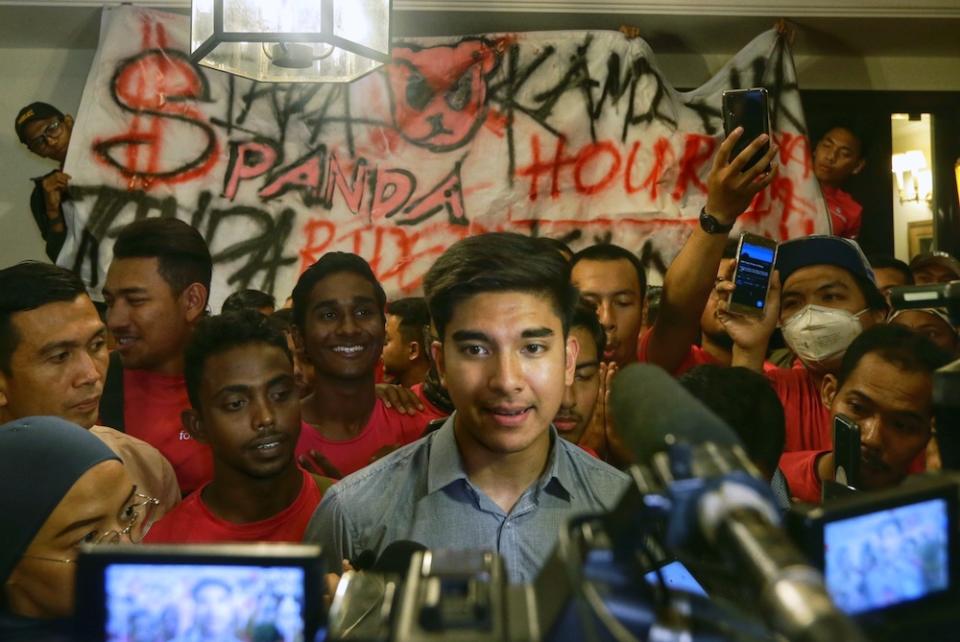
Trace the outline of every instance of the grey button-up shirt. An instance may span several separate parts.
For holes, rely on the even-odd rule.
[[[531,582],[553,549],[561,528],[574,515],[611,510],[628,484],[628,476],[559,437],[552,426],[549,462],[543,475],[525,491],[508,514],[468,480],[456,442],[452,416],[439,430],[346,477],[327,491],[309,524],[304,540],[321,543],[329,568],[338,571],[341,559],[352,559],[366,549],[378,554],[392,541],[411,540],[432,548],[494,550],[503,557],[510,582]]]

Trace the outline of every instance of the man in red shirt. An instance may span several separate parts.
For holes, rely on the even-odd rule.
[[[773,145],[764,158],[751,167],[744,166],[768,139],[764,136],[758,137],[734,159],[730,159],[730,153],[740,134],[732,133],[721,145],[714,159],[708,182],[708,198],[700,216],[700,224],[694,229],[665,274],[658,317],[653,326],[641,338],[638,355],[639,360],[656,364],[675,375],[680,375],[697,365],[711,363],[730,365],[732,357],[732,341],[720,320],[718,305],[724,297],[720,288],[732,279],[737,243],[728,237],[737,219],[746,209],[755,195],[767,187],[776,175],[776,168],[772,164],[777,152]]]
[[[294,452],[300,432],[300,404],[293,372],[293,360],[284,336],[265,316],[249,309],[203,319],[194,333],[185,355],[185,379],[192,407],[183,413],[183,425],[196,441],[209,447],[213,454],[214,477],[153,527],[144,540],[149,543],[201,543],[275,541],[300,542],[306,526],[322,495],[321,488],[329,485],[296,466]]]
[[[822,386],[822,401],[832,419],[840,413],[856,422],[861,430],[861,455],[859,479],[854,480],[856,487],[863,490],[879,490],[898,485],[909,473],[923,471],[925,450],[930,438],[933,421],[932,387],[933,371],[949,363],[949,357],[923,336],[897,325],[877,325],[856,338],[847,350],[838,371],[824,376]],[[800,500],[819,503],[822,490],[822,480],[834,480],[835,462],[832,445],[818,452],[813,452],[789,462],[790,470],[784,470],[791,480],[790,492]]]
[[[183,352],[194,328],[206,312],[212,269],[211,253],[199,232],[185,222],[170,218],[150,218],[135,222],[122,229],[113,248],[114,257],[107,274],[103,292],[107,308],[107,325],[116,341],[116,357],[112,358],[100,412],[104,423],[124,431],[153,445],[171,462],[185,496],[210,479],[212,467],[209,450],[196,442],[182,427],[179,415],[190,406],[183,375]]]
[[[386,310],[386,337],[382,355],[385,381],[410,389],[423,382],[430,368],[428,355],[430,348],[424,341],[424,328],[430,324],[429,312],[425,300],[421,297],[409,297],[390,302]]]
[[[884,321],[887,303],[876,286],[872,270],[856,242],[832,236],[812,236],[791,240],[779,246],[776,266],[783,283],[781,290],[777,277],[773,280],[764,317],[757,319],[730,314],[721,303],[721,317],[735,343],[733,365],[740,365],[761,371],[770,336],[779,322],[786,343],[803,364],[802,368],[780,368],[766,372],[784,406],[786,422],[785,450],[781,465],[791,489],[800,482],[792,477],[796,468],[792,462],[809,456],[811,451],[821,451],[832,447],[830,413],[820,400],[824,376],[837,374],[844,354],[851,343],[862,331]]]
[[[377,399],[375,373],[385,339],[385,294],[367,262],[357,255],[340,252],[331,252],[324,255],[301,275],[293,291],[294,321],[299,341],[315,372],[311,391],[302,400],[303,427],[296,451],[302,466],[336,477],[356,471],[392,449],[418,439],[424,431],[429,418],[423,413],[407,415]]]
[[[854,239],[859,236],[863,208],[851,195],[840,188],[851,176],[861,173],[865,165],[865,160],[862,155],[862,137],[853,131],[852,126],[839,125],[833,127],[820,139],[813,152],[814,173],[819,182],[830,215],[833,235]]]

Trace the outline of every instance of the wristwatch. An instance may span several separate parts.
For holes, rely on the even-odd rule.
[[[699,222],[702,229],[709,234],[728,234],[734,225],[734,223],[723,225],[713,216],[707,213],[704,207],[702,208],[699,217]]]

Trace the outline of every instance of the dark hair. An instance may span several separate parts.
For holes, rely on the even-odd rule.
[[[567,256],[572,257],[574,253],[567,243],[561,240],[549,237],[538,237],[540,241],[546,245],[547,247],[556,251],[567,261]]]
[[[258,310],[265,307],[274,308],[276,305],[275,298],[271,295],[261,291],[253,289],[244,289],[233,293],[226,298],[223,303],[221,309],[221,313],[245,309]]]
[[[777,469],[785,445],[785,419],[783,407],[777,394],[764,375],[743,367],[723,367],[712,363],[694,367],[677,380],[693,395],[737,433],[749,458],[767,473],[772,475]]]
[[[864,297],[868,308],[872,310],[879,310],[885,312],[888,310],[888,304],[886,299],[880,291],[875,282],[869,279],[854,273],[850,272],[851,275]]]
[[[384,312],[386,303],[386,293],[367,262],[361,257],[355,254],[343,252],[328,252],[304,271],[300,276],[292,292],[294,323],[303,330],[310,295],[315,285],[329,275],[346,272],[358,275],[370,282],[382,316]]]
[[[841,118],[835,120],[824,128],[821,134],[817,140],[817,145],[831,130],[838,129],[843,129],[847,131],[855,137],[860,145],[860,159],[865,158],[867,154],[867,149],[872,142],[866,129],[853,119]]]
[[[11,358],[21,340],[12,323],[12,316],[17,313],[33,310],[48,304],[58,302],[72,302],[79,296],[88,294],[84,285],[76,274],[62,267],[36,261],[25,261],[0,270],[0,370],[8,376],[12,375]]]
[[[497,232],[468,237],[456,242],[441,255],[424,277],[424,290],[431,317],[442,341],[455,307],[472,296],[488,292],[525,292],[549,297],[561,321],[564,335],[567,335],[578,296],[577,289],[570,283],[570,266],[559,253],[547,247],[537,239],[514,233]]]
[[[416,342],[423,345],[423,330],[430,322],[429,310],[424,297],[408,297],[387,303],[386,313],[398,317],[400,321],[398,328],[405,343]],[[425,348],[424,353],[429,351]]]
[[[212,259],[208,246],[198,231],[187,223],[175,218],[146,218],[134,222],[121,229],[113,248],[114,259],[141,258],[158,258],[158,272],[177,296],[193,283],[200,283],[210,292],[212,269]]]
[[[839,390],[867,354],[876,354],[886,362],[896,365],[899,369],[909,372],[923,372],[932,373],[951,361],[951,357],[926,337],[908,328],[895,324],[878,324],[863,332],[851,343],[843,357],[840,368],[836,376]]]
[[[879,269],[895,269],[904,276],[906,284],[914,285],[914,276],[910,269],[908,264],[892,256],[884,255],[872,255],[867,258],[871,266],[874,270]]]
[[[591,305],[583,298],[579,299],[575,308],[571,327],[576,328],[578,327],[586,329],[595,342],[598,359],[602,360],[606,344],[606,335],[597,315],[595,307]]]
[[[611,244],[597,244],[581,250],[573,255],[570,261],[571,269],[582,260],[607,261],[628,260],[636,271],[640,293],[640,302],[645,298],[646,284],[646,271],[640,259],[633,253],[623,247]]]
[[[281,308],[269,316],[270,320],[279,328],[286,332],[291,331],[294,325],[293,316],[293,310],[290,308]]]
[[[201,406],[200,391],[206,361],[211,357],[235,348],[256,343],[269,345],[281,349],[293,364],[293,359],[283,332],[268,317],[252,310],[242,310],[203,318],[196,327],[185,350],[185,364],[184,373],[186,388],[192,406],[199,410]]]

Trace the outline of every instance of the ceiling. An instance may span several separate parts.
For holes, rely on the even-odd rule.
[[[562,2],[567,11],[544,11],[544,2],[486,3],[449,2],[451,9],[436,9],[444,3],[394,0],[394,37],[402,37],[565,29],[575,30],[616,29],[622,25],[636,26],[655,51],[667,54],[733,54],[760,32],[770,28],[778,15],[769,8],[755,11],[766,15],[706,15],[687,12],[667,15],[665,2],[651,8],[651,3],[592,3],[608,9],[607,13],[583,13]],[[798,55],[925,57],[960,57],[960,0],[955,8],[903,17],[890,17],[889,12],[865,11],[866,17],[851,17],[849,9],[842,15],[813,15],[807,10],[784,8],[784,14],[795,27],[794,52]],[[0,2],[0,44],[12,48],[96,48],[100,9],[92,3],[62,1]],[[184,0],[160,0],[165,9],[186,12],[189,3]],[[461,10],[467,4],[488,6],[491,10]],[[537,9],[524,11],[503,11],[502,6]],[[159,4],[141,0],[140,5]],[[644,9],[633,12],[633,5]]]

